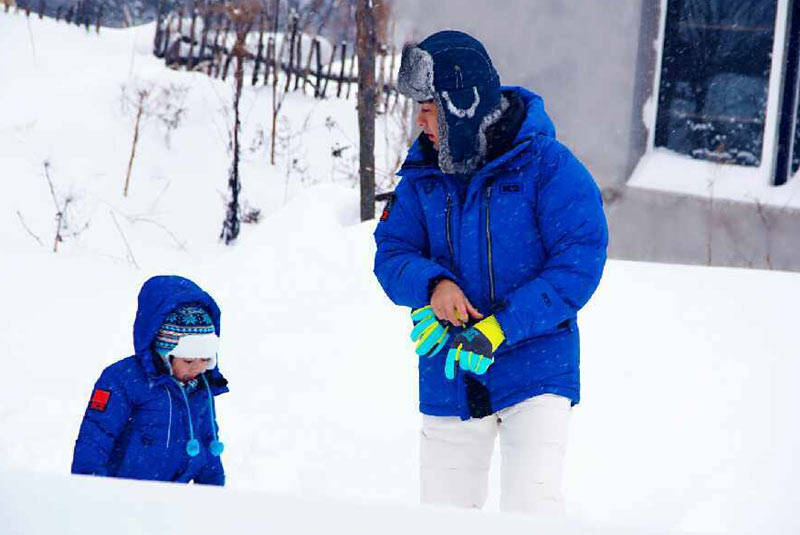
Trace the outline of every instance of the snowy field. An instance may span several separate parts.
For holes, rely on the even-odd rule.
[[[0,533],[83,533],[98,525],[115,533],[232,532],[307,533],[766,533],[787,534],[800,532],[800,465],[795,461],[800,441],[792,400],[798,375],[796,303],[800,301],[800,276],[795,274],[610,261],[597,295],[581,315],[583,402],[574,409],[566,479],[568,518],[555,522],[497,514],[498,469],[493,472],[491,497],[485,513],[418,507],[416,368],[410,341],[408,311],[390,305],[371,273],[374,223],[358,223],[358,191],[331,149],[357,141],[354,102],[290,95],[283,106],[288,122],[296,132],[273,168],[266,159],[268,145],[258,145],[259,131],[269,126],[270,91],[247,89],[243,197],[264,214],[259,225],[247,225],[234,248],[218,244],[229,156],[226,151],[230,87],[201,75],[167,70],[149,52],[152,27],[91,33],[71,26],[0,12],[0,174],[6,194],[0,196],[0,276],[4,306],[0,310],[0,343],[5,379],[0,398]],[[149,276],[170,272],[190,277],[212,293],[222,308],[221,370],[230,381],[231,393],[217,400],[229,486],[217,489],[69,476],[72,449],[93,382],[103,367],[132,352],[131,333],[138,289]],[[163,132],[155,122],[143,129],[128,198],[121,196],[134,120],[120,109],[121,86],[140,81],[187,86],[186,115],[166,146]],[[55,228],[53,203],[43,170],[46,161],[57,194],[75,197],[70,229],[87,228],[51,252]],[[378,163],[393,161],[392,146],[379,146]],[[288,165],[295,158],[307,169],[302,173]]]

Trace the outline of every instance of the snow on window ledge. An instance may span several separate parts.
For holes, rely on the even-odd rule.
[[[758,168],[716,163],[692,158],[667,149],[656,148],[650,150],[641,158],[627,183],[630,187],[684,194],[709,199],[721,199],[749,203],[755,203],[789,209],[800,209],[800,176],[796,176],[784,185],[776,187],[770,184],[762,166]]]

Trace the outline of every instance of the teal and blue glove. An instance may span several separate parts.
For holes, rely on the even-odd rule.
[[[443,326],[441,322],[436,317],[430,305],[414,310],[411,316],[414,323],[414,327],[411,334],[412,341],[417,342],[415,351],[419,356],[431,357],[437,353],[446,346],[450,338],[449,332],[449,326]]]
[[[451,380],[455,378],[455,369],[457,361],[462,370],[469,371],[478,375],[483,375],[494,362],[494,353],[500,345],[505,340],[505,336],[495,316],[491,315],[455,336],[448,352],[445,367],[445,376]]]

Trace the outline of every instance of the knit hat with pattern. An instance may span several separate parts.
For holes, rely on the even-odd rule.
[[[211,358],[208,369],[212,369],[216,364],[216,349],[218,342],[212,318],[204,308],[194,305],[186,305],[178,308],[167,316],[156,335],[153,345],[155,351],[166,360],[170,355],[185,358]],[[181,350],[183,348],[191,349],[189,354]]]

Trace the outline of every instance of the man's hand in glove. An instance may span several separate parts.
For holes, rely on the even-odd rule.
[[[494,361],[494,353],[505,339],[505,335],[493,314],[455,336],[448,351],[445,368],[445,374],[448,379],[454,379],[456,362],[458,362],[461,369],[480,375],[484,374]]]

